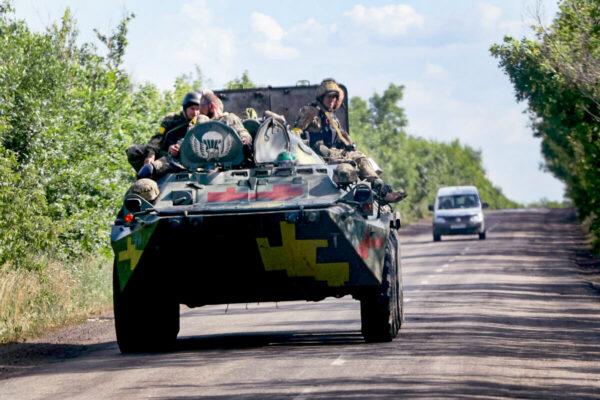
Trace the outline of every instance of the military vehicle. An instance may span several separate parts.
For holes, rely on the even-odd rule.
[[[303,300],[312,301],[349,295],[360,301],[362,334],[367,342],[386,342],[396,337],[403,318],[399,241],[397,231],[400,227],[399,215],[372,192],[369,184],[338,173],[341,165],[329,165],[278,117],[244,121],[254,135],[253,160],[249,163],[238,135],[225,124],[212,121],[197,125],[189,131],[181,145],[180,157],[172,172],[157,180],[160,194],[152,203],[133,193],[126,194],[123,205],[112,228],[111,241],[114,252],[114,310],[117,341],[122,353],[166,350],[175,344],[179,329],[179,305],[184,304],[190,307],[218,304]],[[314,100],[316,85],[217,92],[228,110],[241,114],[245,108],[252,107],[260,115],[271,110],[292,122],[300,106]],[[348,129],[347,103],[338,112],[344,128]]]

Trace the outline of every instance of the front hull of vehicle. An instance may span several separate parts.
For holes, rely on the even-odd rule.
[[[240,214],[170,216],[134,226],[114,226],[112,234],[112,243],[114,250],[118,288],[123,294],[158,276],[164,291],[173,293],[178,302],[192,306],[244,302],[299,300],[319,300],[326,297],[351,294],[358,298],[381,285],[386,241],[391,229],[381,220],[369,220],[352,215],[344,205],[319,210]]]

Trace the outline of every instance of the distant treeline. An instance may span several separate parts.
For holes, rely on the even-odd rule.
[[[0,149],[0,267],[24,267],[28,269],[44,269],[44,260],[67,260],[99,252],[109,257],[108,242],[109,228],[124,193],[135,176],[127,163],[124,151],[131,143],[144,143],[156,130],[160,119],[165,113],[180,110],[179,101],[185,92],[202,85],[200,72],[177,78],[173,90],[161,91],[152,84],[135,84],[122,67],[127,41],[127,27],[134,15],[127,15],[110,35],[96,32],[102,51],[92,44],[78,44],[76,23],[67,10],[61,21],[42,33],[35,33],[13,15],[10,2],[0,1]],[[407,123],[403,109],[397,106],[402,97],[402,87],[391,84],[382,95],[376,94],[367,102],[355,96],[350,102],[351,132],[361,149],[376,159],[385,172],[385,178],[396,187],[404,188],[410,197],[399,206],[407,218],[423,217],[439,185],[473,184],[478,186],[485,201],[498,208],[515,206],[486,178],[479,152],[456,141],[449,144],[430,141],[409,136],[404,131]],[[246,72],[242,77],[229,82],[229,88],[252,84]]]
[[[428,215],[427,206],[433,204],[437,190],[440,186],[477,185],[483,201],[488,202],[491,208],[513,208],[519,205],[504,196],[500,188],[496,187],[486,176],[482,163],[481,153],[467,145],[461,145],[457,139],[447,144],[408,135],[405,131],[408,121],[403,108],[398,105],[403,96],[403,87],[391,84],[381,95],[376,93],[367,102],[359,97],[352,97],[350,104],[350,126],[351,134],[358,144],[358,148],[374,158],[384,172],[383,178],[397,188],[403,188],[409,196],[399,205],[402,215],[410,221]]]
[[[548,28],[538,24],[536,28],[536,38],[519,40],[506,36],[502,44],[493,45],[490,52],[500,60],[500,67],[506,72],[514,86],[517,100],[527,102],[535,137],[541,138],[545,167],[566,185],[567,195],[579,210],[580,216],[588,221],[595,240],[596,250],[600,250],[600,29],[600,2],[596,0],[563,0],[559,6],[559,13]]]

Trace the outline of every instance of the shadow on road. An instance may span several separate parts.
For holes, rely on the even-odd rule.
[[[256,348],[270,346],[276,346],[280,347],[285,346],[296,347],[301,346],[354,345],[358,344],[365,345],[364,340],[360,332],[352,331],[320,331],[316,330],[309,332],[294,332],[292,331],[224,334],[201,336],[179,338],[177,342],[176,351],[202,351],[220,349],[239,349]]]
[[[558,398],[598,399],[600,391],[600,291],[587,279],[598,275],[598,261],[590,256],[571,210],[532,213],[510,212],[491,214],[489,220],[496,226],[485,241],[476,240],[447,273],[449,277],[424,285],[406,285],[411,301],[404,326],[398,338],[391,343],[365,344],[359,331],[343,329],[357,321],[320,319],[314,323],[292,317],[290,321],[269,324],[273,330],[248,333],[226,333],[180,337],[174,352],[159,354],[120,355],[115,343],[104,343],[83,348],[32,344],[31,351],[41,358],[96,353],[94,357],[83,357],[76,363],[61,363],[60,372],[81,372],[82,366],[94,372],[139,369],[225,367],[234,359],[257,366],[273,365],[284,360],[297,360],[302,370],[296,371],[287,362],[288,378],[265,375],[259,380],[235,376],[235,383],[196,382],[182,386],[195,396],[176,396],[181,383],[146,382],[144,388],[169,392],[172,399],[299,399],[302,393],[313,399],[336,398],[374,399],[421,398]],[[466,244],[460,239],[440,243],[406,259],[411,269],[438,267],[441,260],[456,256]],[[309,362],[324,364],[314,367],[326,370],[341,353],[348,358],[350,367],[333,378],[303,376]],[[324,316],[336,312],[336,303],[314,305],[322,308]],[[363,377],[359,369],[379,365],[378,373]],[[35,370],[39,374],[55,374],[55,368]],[[451,278],[473,276],[480,278],[471,281]],[[409,231],[415,235],[425,232],[426,227]],[[305,308],[303,304],[291,304],[291,310]],[[208,311],[207,315],[216,316],[220,311]],[[206,395],[208,390],[225,394]],[[256,310],[263,315],[274,310]]]

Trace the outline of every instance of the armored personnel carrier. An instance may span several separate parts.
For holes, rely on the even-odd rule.
[[[117,342],[122,353],[168,350],[175,343],[179,328],[179,304],[195,307],[216,304],[302,300],[313,301],[349,295],[360,301],[362,333],[367,342],[393,341],[402,323],[402,287],[398,230],[401,226],[398,214],[373,193],[368,183],[346,179],[338,173],[339,166],[326,163],[278,118],[264,118],[260,120],[246,120],[245,124],[254,135],[253,160],[249,163],[238,135],[226,125],[213,121],[198,125],[189,131],[181,145],[180,160],[174,161],[174,171],[157,180],[160,195],[151,203],[131,192],[125,196],[123,205],[112,228],[111,241],[114,252],[114,308]],[[272,111],[292,122],[299,107],[314,98],[315,85],[217,92],[228,110],[239,113],[251,106],[261,115],[266,111]],[[347,130],[347,107],[337,111]]]

